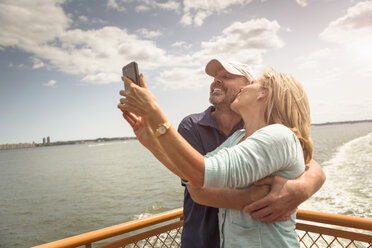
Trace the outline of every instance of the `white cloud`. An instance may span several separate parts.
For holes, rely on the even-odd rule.
[[[107,4],[107,8],[116,10],[121,12],[126,10],[126,9],[123,5],[123,3],[119,3],[115,0],[108,0]]]
[[[175,47],[177,47],[182,48],[187,50],[191,48],[192,46],[192,44],[189,44],[184,41],[178,41],[174,43],[170,46]]]
[[[40,59],[36,58],[32,58],[33,64],[32,68],[35,69],[41,68],[45,66],[45,65]]]
[[[179,1],[170,0],[166,1],[158,0],[137,0],[136,3],[135,10],[138,12],[144,12],[149,11],[153,9],[162,9],[174,11],[179,9],[180,3]],[[107,4],[107,8],[119,11],[124,11],[128,9],[124,6],[128,3],[134,1],[128,0],[109,0]]]
[[[86,16],[79,16],[78,18],[79,22],[86,24],[98,24],[102,25],[107,24],[107,22],[101,19],[97,18],[90,19]],[[75,24],[77,27],[79,23],[75,23]]]
[[[172,11],[180,11],[182,7],[182,16],[180,22],[184,25],[190,25],[201,26],[206,18],[215,13],[220,14],[224,12],[230,11],[229,7],[230,8],[234,6],[242,6],[250,3],[253,0],[202,0],[204,1],[196,0],[185,0],[181,1],[169,0],[165,1],[159,0],[137,0],[135,8],[137,12],[143,12],[150,11],[154,9],[160,9]],[[120,12],[126,9],[122,6],[129,1],[121,0],[122,1],[115,0],[108,0],[108,7],[112,9],[116,9]],[[296,0],[301,2],[305,2],[305,0]],[[124,9],[119,9],[122,7]]]
[[[180,22],[183,24],[187,26],[188,25],[192,25],[193,21],[193,19],[190,13],[185,13],[182,17]]]
[[[157,6],[164,9],[173,10],[178,10],[178,9],[180,5],[180,3],[176,1],[173,1],[169,0],[168,2],[158,3],[158,5]]]
[[[141,36],[148,39],[155,38],[159,37],[163,35],[161,31],[155,31],[149,30],[145,28],[144,28],[137,30],[137,33]]]
[[[219,14],[225,11],[229,8],[236,5],[240,5],[242,6],[250,3],[253,0],[207,0],[203,1],[193,0],[184,0],[183,3],[184,8],[183,9],[183,16],[180,22],[185,25],[190,25],[194,24],[197,26],[201,26],[206,18],[211,15],[215,13]]]
[[[57,81],[55,80],[51,80],[43,84],[44,86],[51,87],[56,87],[56,85]]]
[[[327,41],[336,43],[341,44],[355,45],[356,44],[368,44],[368,45],[372,43],[372,1],[365,1],[359,3],[352,7],[348,9],[346,15],[330,23],[328,27],[320,34],[320,37]]]
[[[146,6],[150,8],[157,8],[161,9],[170,10],[175,11],[173,10],[178,10],[180,6],[180,2],[178,1],[170,0],[166,1],[152,0],[143,0],[141,1],[143,6]]]
[[[149,6],[145,5],[140,5],[136,6],[136,12],[145,12],[150,10],[151,8]]]
[[[279,24],[275,21],[270,21],[266,19],[254,19],[244,23],[236,22],[223,30],[221,35],[213,38],[207,42],[202,42],[203,53],[207,56],[225,56],[235,60],[251,64],[260,64],[262,54],[268,50],[282,47],[284,44],[277,35],[280,28]]]
[[[201,26],[203,24],[204,20],[205,19],[212,14],[212,12],[207,10],[201,10],[196,13],[194,18],[194,22],[196,26]]]
[[[333,44],[338,44],[332,48],[326,48],[315,51],[304,57],[299,58],[297,70],[307,91],[310,99],[314,99],[311,103],[313,109],[316,109],[312,115],[314,122],[323,122],[325,119],[335,121],[355,119],[355,114],[369,118],[372,114],[370,106],[371,101],[370,93],[372,89],[371,83],[372,79],[372,1],[358,3],[354,6],[348,9],[345,15],[331,22],[319,36]],[[334,109],[342,109],[343,113],[341,118]],[[321,99],[327,99],[326,103]],[[344,106],[346,102],[348,106]]]
[[[69,29],[72,22],[63,11],[60,5],[61,1],[38,1],[31,2],[26,1],[18,6],[10,1],[0,3],[0,27],[2,31],[0,34],[0,46],[6,47],[11,46],[33,54],[34,58],[39,60],[34,60],[34,68],[40,68],[45,62],[53,67],[70,74],[81,75],[84,82],[101,83],[105,83],[116,82],[120,80],[120,68],[129,61],[136,60],[141,64],[141,68],[155,68],[160,65],[165,56],[165,52],[161,49],[157,47],[153,41],[140,39],[137,35],[130,34],[125,30],[120,28],[107,26],[100,29],[91,30]],[[160,33],[148,31],[147,34],[156,35]],[[46,7],[45,11],[42,6]],[[42,4],[41,8],[38,4]]]
[[[283,46],[283,42],[278,38],[277,33],[280,28],[279,24],[275,21],[270,21],[266,19],[255,19],[244,23],[238,22],[234,23],[223,30],[221,35],[217,36],[206,42],[201,43],[202,50],[193,53],[173,58],[172,61],[175,68],[169,68],[163,71],[157,79],[158,83],[168,88],[176,89],[185,88],[191,89],[205,86],[209,82],[205,78],[204,68],[207,62],[212,58],[218,58],[230,61],[238,61],[244,63],[250,64],[256,71],[262,68],[262,56],[267,50],[278,48]],[[184,43],[179,43],[176,45],[181,45]]]
[[[155,71],[160,74],[157,78],[159,84],[166,88],[187,88],[200,87],[204,84],[199,81],[204,73],[204,67],[208,60],[215,57],[244,62],[258,67],[262,60],[262,54],[268,50],[280,47],[284,44],[277,35],[279,24],[275,21],[270,21],[266,19],[257,19],[243,23],[237,22],[224,29],[220,35],[201,43],[201,50],[188,54],[172,55],[157,46],[153,41],[141,38],[135,34],[131,34],[126,30],[111,26],[107,26],[99,29],[83,30],[71,28],[72,22],[63,11],[60,0],[50,4],[44,4],[48,9],[44,19],[37,4],[25,4],[20,7],[9,3],[1,3],[1,11],[9,14],[0,17],[2,22],[0,27],[5,31],[0,33],[0,46],[12,46],[33,54],[33,67],[38,68],[45,66],[57,69],[66,73],[81,76],[83,82],[102,84],[120,81],[120,68],[125,64],[135,59],[141,66],[141,71]],[[142,36],[153,37],[161,35],[160,31],[153,31],[145,29],[139,31]],[[179,73],[184,78],[168,84],[170,78]],[[173,43],[173,47],[190,48],[187,43]],[[27,11],[28,15],[15,20],[12,16],[20,16],[20,12]],[[53,22],[47,19],[53,17]],[[160,5],[164,8],[169,5]],[[193,77],[193,83],[189,82]],[[187,85],[184,81],[188,81]]]
[[[60,5],[63,1],[59,0],[43,1],[45,0],[25,1],[20,1],[16,2],[9,0],[0,2],[0,46],[15,46],[21,48],[26,51],[31,52],[35,46],[46,43],[53,40],[61,34],[71,23],[71,19],[64,13],[62,8]]]
[[[89,21],[88,17],[84,16],[79,16],[78,18],[81,22],[86,23]]]
[[[372,81],[370,77],[372,69],[372,1],[363,1],[348,9],[346,15],[345,15],[330,23],[326,29],[320,34],[320,37],[330,42],[339,44],[339,47],[331,49],[325,49],[315,54],[319,54],[319,58],[313,56],[309,57],[309,60],[313,60],[318,59],[321,68],[326,68],[330,65],[338,66],[339,70],[339,76],[337,81],[344,83],[346,89],[349,82],[351,82],[345,79],[353,80],[346,75],[353,75],[359,85],[364,84],[369,81]]]
[[[308,1],[306,0],[296,0],[296,1],[300,6],[305,7],[308,5]]]
[[[129,61],[135,60],[141,64],[141,68],[146,69],[153,67],[156,68],[165,56],[165,52],[156,46],[154,42],[149,40],[141,40],[135,35],[130,34],[125,30],[114,27],[105,27],[101,29],[85,31],[79,30],[70,30],[61,35],[59,39],[63,45],[63,48],[49,46],[45,47],[47,58],[53,65],[62,67],[64,71],[73,74],[85,75],[83,80],[89,82],[100,83],[108,83],[118,81],[120,68]],[[116,74],[116,77],[112,76]]]
[[[319,36],[330,43],[336,43],[340,46],[333,48],[327,48],[312,52],[306,57],[298,58],[299,63],[298,70],[311,69],[327,75],[331,73],[326,71],[332,65],[340,69],[337,71],[338,75],[342,75],[336,80],[339,82],[345,82],[342,78],[347,76],[345,75],[354,75],[358,71],[364,72],[366,71],[370,71],[372,60],[372,1],[358,2],[355,6],[348,9],[345,15],[331,22]]]

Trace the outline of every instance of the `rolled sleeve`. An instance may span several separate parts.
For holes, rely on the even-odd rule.
[[[204,157],[205,168],[204,173],[204,180],[203,187],[208,188],[208,187],[215,188],[221,188],[225,187],[225,177],[221,175],[226,174],[223,171],[221,166],[218,166],[218,158],[214,157]]]
[[[204,161],[205,166],[203,187],[220,188],[240,188],[245,187],[269,175],[280,175],[289,178],[298,177],[304,169],[304,163],[301,145],[293,132],[283,125],[275,124],[261,129],[257,131],[241,143],[237,144],[241,138],[238,136],[232,137],[225,143],[225,147],[220,147],[215,151],[205,156]],[[228,141],[234,141],[229,143]]]

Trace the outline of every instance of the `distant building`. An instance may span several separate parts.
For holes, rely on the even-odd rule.
[[[46,140],[44,136],[43,141],[43,145],[45,145],[46,144]]]
[[[50,142],[50,137],[48,135],[47,139],[47,143],[49,146]]]
[[[0,150],[7,149],[13,149],[24,148],[28,148],[35,147],[35,143],[20,143],[16,144],[4,144],[0,145]]]

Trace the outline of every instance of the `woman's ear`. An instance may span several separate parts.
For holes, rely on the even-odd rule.
[[[258,90],[257,100],[262,100],[266,99],[266,98],[268,95],[268,89],[264,88],[261,87],[259,91]]]

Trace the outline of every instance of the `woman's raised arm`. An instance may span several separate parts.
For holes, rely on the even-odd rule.
[[[155,135],[156,130],[163,124],[168,123],[168,121],[158,104],[157,100],[149,90],[145,82],[143,75],[141,73],[140,78],[140,86],[135,85],[131,80],[125,77],[122,78],[128,89],[119,93],[126,98],[121,98],[118,107],[123,113],[124,117],[132,127],[139,141],[154,154],[154,156],[176,175],[187,180],[195,187],[202,187],[204,180],[204,157],[190,145],[177,131],[173,126],[167,127],[166,133],[159,135]]]

